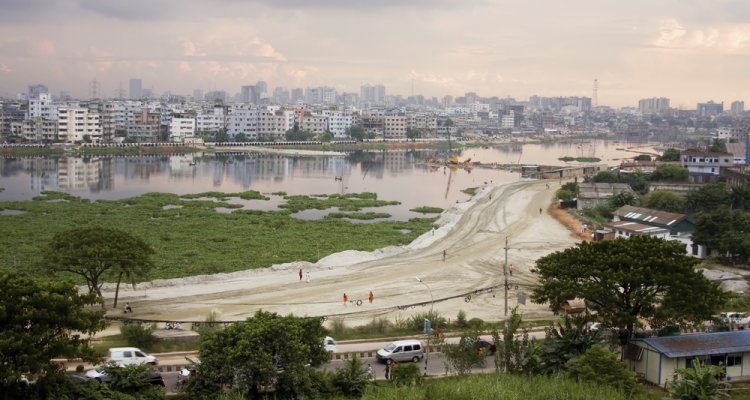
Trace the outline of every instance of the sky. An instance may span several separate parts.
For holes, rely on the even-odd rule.
[[[367,0],[0,0],[0,97],[25,92],[28,84],[45,83],[53,94],[64,91],[81,98],[89,97],[91,80],[97,79],[102,97],[114,96],[120,87],[127,91],[129,78],[138,78],[157,95],[167,90],[176,94],[192,94],[193,90],[225,90],[232,96],[243,86],[266,80],[270,92],[275,86],[294,87],[334,86],[339,92],[358,92],[362,84],[384,84],[387,94],[421,94],[427,97],[463,96],[466,92],[525,100],[530,96],[593,96],[594,79],[598,79],[598,104],[616,107],[635,106],[640,98],[669,97],[674,108],[695,109],[696,102],[725,101],[725,110],[733,100],[750,100],[750,2],[743,0]]]

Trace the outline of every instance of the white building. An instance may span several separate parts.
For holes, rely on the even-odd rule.
[[[67,106],[58,108],[58,137],[61,142],[70,144],[79,143],[100,143],[102,140],[102,130],[101,121],[99,113],[91,112],[87,108],[79,107],[70,107]]]
[[[211,110],[199,112],[196,117],[196,128],[197,132],[218,132],[226,127],[224,108],[221,106],[215,106]]]
[[[327,130],[333,133],[335,138],[345,138],[347,129],[353,125],[354,119],[353,115],[344,115],[340,113],[336,113],[327,117]]]
[[[28,104],[28,110],[26,114],[26,119],[35,118],[42,118],[48,120],[56,119],[56,110],[52,103],[51,96],[47,93],[41,93],[35,98],[30,98]]]
[[[692,182],[698,183],[715,181],[720,176],[720,172],[722,168],[730,167],[734,165],[734,155],[730,153],[719,153],[703,151],[686,151],[681,153],[680,158],[680,162],[681,166],[688,169]]]
[[[231,139],[234,139],[237,135],[242,134],[249,140],[256,140],[258,137],[258,111],[244,104],[235,104],[228,112],[226,129],[227,127],[227,133]]]
[[[187,139],[191,139],[195,138],[196,130],[196,120],[194,116],[177,114],[172,116],[169,126],[169,141],[181,143]]]

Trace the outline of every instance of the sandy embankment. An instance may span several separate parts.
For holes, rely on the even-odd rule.
[[[484,294],[473,294],[469,302],[462,296],[479,288],[499,285],[503,279],[504,241],[508,239],[508,262],[514,268],[508,299],[509,308],[516,305],[516,292],[529,292],[536,279],[529,271],[536,259],[552,252],[570,247],[580,240],[545,211],[551,202],[558,185],[551,182],[548,189],[544,181],[522,181],[516,183],[483,187],[469,202],[457,203],[443,213],[438,222],[439,229],[424,234],[406,246],[390,247],[371,252],[346,251],[328,256],[315,263],[297,262],[260,269],[231,273],[152,281],[138,285],[135,291],[130,288],[121,289],[121,302],[128,301],[134,308],[133,318],[164,320],[202,321],[213,310],[221,320],[241,320],[261,309],[287,314],[334,317],[341,316],[350,325],[367,324],[373,317],[404,318],[416,312],[428,311],[433,298],[435,309],[448,318],[455,318],[459,310],[464,310],[470,318],[477,317],[487,320],[503,319],[504,299],[502,288]],[[545,318],[550,315],[546,307],[527,302],[521,309],[526,319]],[[300,268],[311,273],[311,283],[300,280],[298,274]],[[352,301],[362,300],[362,305],[344,304],[341,298],[345,292]],[[367,299],[369,291],[374,291],[375,299],[371,304]],[[106,290],[105,297],[112,298],[114,290]],[[416,303],[427,303],[423,306],[403,308]],[[453,296],[460,296],[454,299],[442,300]]]

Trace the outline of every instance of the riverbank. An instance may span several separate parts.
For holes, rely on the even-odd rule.
[[[350,325],[365,324],[377,317],[395,321],[433,308],[446,318],[454,318],[461,309],[471,318],[475,317],[490,320],[502,319],[504,304],[502,267],[505,261],[503,246],[508,239],[507,261],[514,271],[509,278],[508,308],[515,306],[521,292],[526,297],[537,282],[532,271],[538,257],[573,246],[579,239],[549,214],[538,212],[552,202],[557,184],[548,186],[544,181],[522,181],[510,184],[482,186],[471,200],[459,203],[444,212],[436,223],[439,228],[424,233],[408,244],[381,248],[372,252],[346,251],[333,254],[314,263],[301,261],[275,265],[270,268],[148,282],[120,292],[121,301],[128,301],[134,308],[133,318],[159,320],[203,321],[210,313],[223,322],[241,320],[260,310],[339,319]],[[552,316],[546,306],[527,303],[520,307],[525,319],[548,319]],[[310,274],[310,280],[299,278],[299,270]],[[371,290],[376,298],[371,304],[366,297]],[[107,291],[104,295],[110,299],[114,292]],[[345,292],[350,303],[341,301]]]

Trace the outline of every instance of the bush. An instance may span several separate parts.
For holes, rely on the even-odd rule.
[[[421,332],[423,331],[424,324],[424,320],[426,319],[430,320],[432,329],[435,329],[442,326],[442,327],[446,326],[446,319],[435,310],[430,310],[432,311],[414,314],[408,319],[407,329],[410,330]]]
[[[363,330],[367,332],[384,334],[390,331],[392,324],[387,318],[383,317],[374,317],[368,324],[362,327],[362,331]]]
[[[600,346],[596,345],[587,350],[585,353],[567,362],[565,367],[567,376],[581,382],[602,384],[613,387],[625,393],[632,393],[636,386],[636,379],[634,373],[627,370],[624,364],[619,361],[617,355],[607,350]]]
[[[123,337],[129,346],[138,347],[144,349],[146,349],[152,346],[155,340],[153,333],[156,328],[156,324],[147,325],[136,323],[127,323],[120,326],[120,331]]]
[[[394,364],[391,374],[393,383],[397,386],[416,386],[421,385],[423,379],[422,374],[417,364],[413,363],[409,363],[407,364]]]
[[[468,322],[468,327],[474,329],[481,329],[484,325],[485,322],[480,318],[471,318]]]

